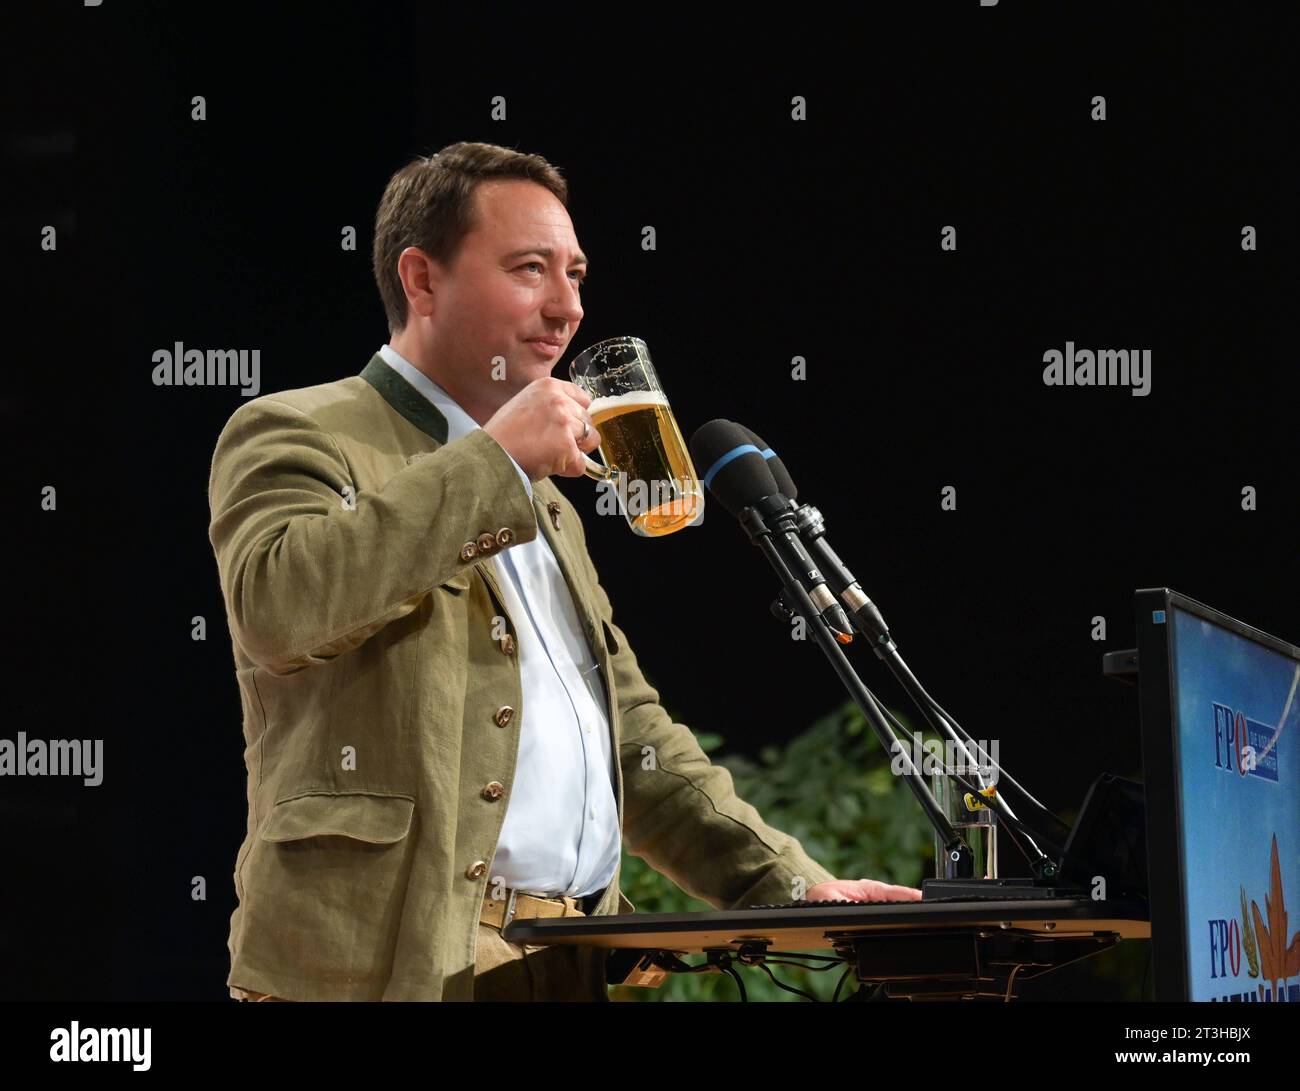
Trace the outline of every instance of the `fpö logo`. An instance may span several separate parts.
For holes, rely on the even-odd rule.
[[[1258,904],[1252,900],[1248,912],[1245,888],[1240,889],[1240,917],[1208,920],[1211,979],[1223,979],[1225,989],[1242,984],[1247,988],[1211,999],[1228,1002],[1283,1001],[1300,1003],[1300,983],[1288,983],[1287,979],[1300,976],[1300,931],[1287,936],[1287,915],[1275,833],[1272,840],[1269,892],[1265,899],[1265,913],[1261,914]],[[1245,971],[1247,982],[1236,981]]]
[[[1248,718],[1242,711],[1214,702],[1212,706],[1215,756],[1215,767],[1230,772],[1234,771],[1241,776],[1252,776],[1277,783],[1279,766],[1277,745],[1280,731],[1262,722]]]

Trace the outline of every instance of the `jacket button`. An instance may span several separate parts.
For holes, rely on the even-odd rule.
[[[500,799],[504,793],[504,786],[499,782],[494,781],[487,784],[483,789],[481,793],[482,797],[488,801],[496,801]]]
[[[509,545],[514,539],[514,534],[510,527],[503,527],[497,533],[495,539],[497,545],[503,548]]]
[[[501,639],[499,646],[502,653],[508,655],[514,654],[515,646],[515,640],[512,634],[508,633]]]
[[[466,871],[467,877],[471,879],[479,879],[486,871],[488,866],[485,861],[480,860],[474,862]]]
[[[515,710],[509,705],[501,706],[497,711],[494,717],[495,722],[499,727],[504,728],[508,725],[512,718]]]
[[[477,538],[477,546],[480,553],[486,553],[490,552],[496,548],[496,540],[492,533],[484,532]]]
[[[469,561],[474,559],[478,552],[477,546],[472,540],[464,544],[460,551],[460,558],[465,561]]]

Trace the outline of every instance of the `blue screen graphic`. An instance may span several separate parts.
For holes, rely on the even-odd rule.
[[[1181,790],[1183,876],[1186,882],[1185,924],[1188,944],[1189,994],[1193,1001],[1300,1001],[1300,826],[1300,662],[1185,611],[1174,608],[1172,614],[1175,729]]]

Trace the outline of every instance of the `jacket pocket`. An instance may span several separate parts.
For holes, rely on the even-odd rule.
[[[276,801],[245,863],[239,934],[233,938],[231,981],[250,983],[272,994],[297,999],[379,1000],[394,973],[408,887],[417,847],[413,797],[381,792],[310,791]],[[409,965],[400,967],[405,974],[416,973]]]
[[[349,793],[310,793],[278,801],[273,808],[261,835],[262,841],[285,842],[320,836],[338,836],[375,844],[390,844],[402,840],[409,833],[414,807],[414,799],[408,796],[353,792]]]

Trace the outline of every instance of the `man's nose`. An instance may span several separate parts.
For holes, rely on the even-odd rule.
[[[578,285],[565,276],[566,287],[561,288],[548,301],[544,309],[545,315],[549,318],[562,319],[575,325],[582,320],[584,313],[581,303]]]

